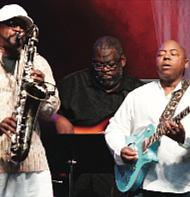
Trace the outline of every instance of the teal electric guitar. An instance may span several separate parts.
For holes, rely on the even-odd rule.
[[[131,136],[126,138],[126,142],[125,140],[126,145],[136,150],[137,150],[138,156],[139,158],[136,163],[135,163],[131,165],[127,164],[123,165],[115,165],[115,176],[116,184],[118,188],[121,192],[132,191],[134,191],[140,187],[148,171],[149,170],[154,167],[154,165],[158,162],[157,153],[158,148],[160,144],[160,143],[159,139],[163,136],[162,127],[159,125],[156,130],[155,127],[151,124],[141,130],[141,132],[139,135],[139,128],[137,132],[136,132]],[[183,118],[190,113],[190,106],[186,107],[181,113],[174,117],[172,120],[178,124],[182,118]]]

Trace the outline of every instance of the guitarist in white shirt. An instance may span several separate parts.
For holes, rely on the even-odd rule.
[[[126,98],[114,116],[110,121],[105,133],[105,138],[109,148],[115,160],[116,166],[129,165],[135,165],[139,159],[138,151],[134,144],[133,148],[128,144],[126,144],[126,139],[130,137],[137,129],[148,126],[150,123],[156,127],[159,123],[159,119],[166,106],[170,100],[173,92],[181,89],[181,82],[184,76],[185,69],[188,69],[188,60],[186,56],[184,48],[178,43],[172,40],[169,40],[162,44],[157,53],[156,62],[156,67],[160,80],[154,81],[136,89],[128,94]],[[190,115],[186,114],[184,118],[177,124],[173,121],[165,121],[163,124],[163,135],[159,140],[160,144],[157,150],[157,155],[158,161],[152,168],[148,170],[141,185],[133,191],[129,190],[126,192],[129,197],[171,197],[175,196],[186,197],[190,197]],[[178,115],[182,111],[190,105],[190,90],[189,86],[181,99],[175,111],[174,116]]]

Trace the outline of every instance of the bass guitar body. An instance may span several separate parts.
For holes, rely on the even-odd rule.
[[[149,169],[153,167],[158,162],[157,153],[158,148],[161,142],[157,141],[147,148],[146,151],[143,151],[142,142],[154,134],[155,130],[154,126],[151,124],[144,129],[143,130],[139,136],[139,134],[135,135],[135,134],[131,136],[126,138],[126,145],[132,148],[133,149],[137,150],[138,154],[138,158],[137,162],[131,165],[127,164],[123,165],[115,165],[115,176],[116,184],[118,188],[121,192],[132,191],[134,191],[140,187]]]
[[[88,127],[74,126],[74,134],[104,134],[104,131],[109,122],[109,119],[111,118],[108,118],[106,119],[100,123],[94,126]]]

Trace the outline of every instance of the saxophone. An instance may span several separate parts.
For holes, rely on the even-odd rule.
[[[37,26],[33,24],[30,34],[28,37],[28,44],[25,44],[24,51],[24,62],[19,76],[17,81],[18,85],[16,92],[16,97],[13,115],[17,118],[17,122],[16,133],[12,135],[13,136],[9,139],[9,147],[6,154],[8,155],[6,160],[13,163],[18,164],[24,161],[28,155],[30,147],[32,134],[34,127],[36,119],[36,115],[41,101],[45,101],[51,96],[47,89],[46,82],[42,82],[36,83],[31,79],[30,72],[33,68],[33,60],[36,49],[35,43],[39,41],[37,37],[39,32]],[[51,92],[52,95],[55,94]]]

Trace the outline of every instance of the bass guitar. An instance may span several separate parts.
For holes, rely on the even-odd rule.
[[[116,184],[118,188],[121,192],[132,191],[134,191],[139,188],[143,181],[148,171],[159,161],[157,157],[157,151],[160,144],[160,143],[159,139],[163,136],[162,127],[163,126],[159,126],[156,128],[151,124],[146,127],[142,129],[138,129],[132,136],[126,138],[126,142],[125,140],[126,145],[136,150],[138,154],[138,158],[137,162],[131,165],[127,164],[123,165],[119,165],[115,164],[114,170],[115,172],[115,176]],[[190,106],[186,108],[171,120],[178,124],[180,121],[182,119],[190,113]],[[141,130],[140,134],[139,130]]]
[[[74,127],[74,134],[104,134],[104,131],[106,127],[109,122],[110,117],[109,119],[108,117],[108,119],[106,119],[100,123],[94,126],[89,127],[75,126]]]

